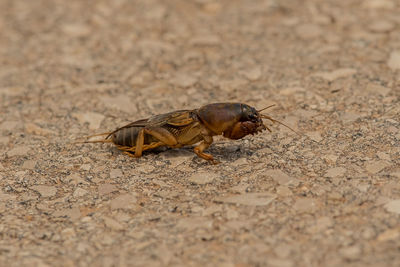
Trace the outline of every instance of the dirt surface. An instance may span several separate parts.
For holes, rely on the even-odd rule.
[[[218,266],[400,266],[400,15],[400,3],[394,0],[264,1],[197,0],[145,1],[28,1],[0,0],[0,266]],[[208,152],[222,163],[214,166],[195,156],[191,147],[144,154],[140,159],[129,158],[110,144],[71,144],[74,140],[96,133],[112,130],[128,122],[177,109],[194,109],[210,102],[242,101],[258,108],[276,104],[267,114],[300,131],[301,137],[277,124],[271,125],[272,133],[265,132],[236,141],[218,138]]]

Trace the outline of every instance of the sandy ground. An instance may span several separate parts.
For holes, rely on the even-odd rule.
[[[34,1],[0,0],[0,266],[7,266],[319,266],[400,266],[400,2],[393,0],[306,0],[253,0],[89,1],[38,0]],[[130,158],[108,144],[71,144],[75,140],[91,134],[108,131],[131,121],[178,109],[193,109],[208,103],[238,101],[260,108],[274,103],[268,114],[301,132],[301,137],[278,124],[270,125],[273,131],[235,141],[219,138],[209,150],[221,163],[215,166],[196,157],[191,147],[146,154],[140,159]]]

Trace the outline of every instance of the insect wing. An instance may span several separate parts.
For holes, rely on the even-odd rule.
[[[167,122],[169,125],[176,126],[186,126],[196,121],[195,117],[193,113],[193,112],[186,110],[182,111],[178,111],[169,118]]]
[[[186,126],[194,122],[195,122],[195,118],[190,110],[177,110],[179,111],[169,112],[171,113],[162,114],[151,117],[148,121],[148,125],[154,126],[158,126],[169,125],[179,127]]]

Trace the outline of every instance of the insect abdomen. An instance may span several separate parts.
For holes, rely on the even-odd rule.
[[[117,145],[130,147],[135,146],[137,137],[139,132],[142,129],[138,127],[133,127],[131,128],[124,128],[119,130],[112,135],[112,139],[113,143]]]
[[[112,140],[114,144],[121,146],[132,147],[136,146],[136,143],[137,137],[139,133],[143,128],[144,127],[131,127],[129,128],[123,128],[112,134]],[[157,141],[154,137],[146,134],[144,136],[144,144],[150,144]]]

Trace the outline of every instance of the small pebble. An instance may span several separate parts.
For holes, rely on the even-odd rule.
[[[190,176],[188,179],[191,183],[202,185],[213,182],[213,180],[218,178],[218,175],[214,173],[210,172],[199,172]]]
[[[52,197],[56,195],[57,191],[56,187],[52,186],[42,185],[37,185],[35,186],[34,186],[29,187],[33,190],[38,192],[41,196],[42,197]]]
[[[394,71],[400,69],[400,51],[392,51],[387,62],[387,65]]]
[[[329,169],[328,169],[326,173],[325,172],[325,177],[331,177],[329,178],[339,177],[344,175],[346,171],[346,169],[342,167],[337,167]]]

